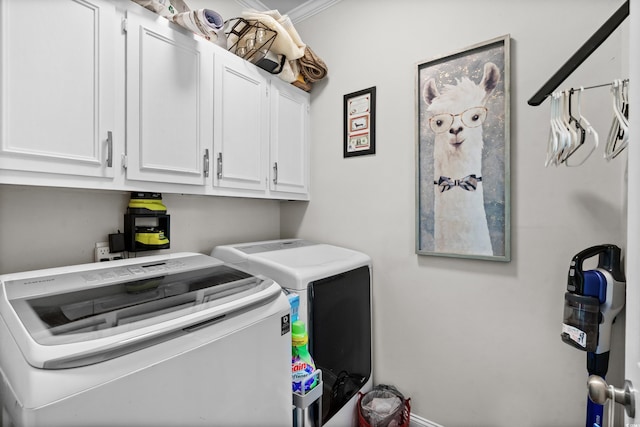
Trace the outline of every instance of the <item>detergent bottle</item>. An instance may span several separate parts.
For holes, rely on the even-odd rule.
[[[292,323],[292,387],[293,391],[303,394],[315,387],[317,384],[317,376],[309,377],[310,374],[315,371],[315,364],[308,350],[308,336],[306,330],[305,322],[298,320]]]

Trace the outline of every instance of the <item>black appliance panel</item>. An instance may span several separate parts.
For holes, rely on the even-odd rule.
[[[348,402],[369,380],[372,368],[371,351],[371,303],[370,270],[367,265],[353,270],[310,283],[308,287],[309,339],[309,348],[317,367],[322,370],[324,384],[322,400],[323,418],[323,425]]]

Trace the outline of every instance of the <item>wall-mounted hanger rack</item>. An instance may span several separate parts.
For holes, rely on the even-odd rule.
[[[604,87],[611,86],[615,83],[612,82],[608,82],[610,83],[606,83],[589,86],[577,88],[571,88],[568,90],[572,93],[575,93],[580,91],[581,90],[585,90],[599,88]],[[628,83],[629,79],[623,79],[619,82]]]
[[[576,69],[606,40],[629,15],[629,0],[626,0],[624,4],[582,45],[580,49],[573,54],[567,61],[542,87],[535,95],[529,99],[528,104],[534,106],[538,106]]]

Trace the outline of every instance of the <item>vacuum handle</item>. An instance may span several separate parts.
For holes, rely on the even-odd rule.
[[[598,267],[607,271],[611,273],[612,277],[619,282],[626,282],[625,278],[624,273],[621,266],[621,250],[618,246],[614,245],[604,245],[607,246],[607,250],[600,253]]]
[[[609,244],[599,245],[587,248],[575,255],[572,259],[568,275],[567,291],[583,295],[584,290],[583,261],[599,254],[599,261],[598,266],[611,271],[613,276],[618,280],[611,269],[615,267],[618,271],[617,275],[621,274],[620,265],[620,250],[617,246]]]

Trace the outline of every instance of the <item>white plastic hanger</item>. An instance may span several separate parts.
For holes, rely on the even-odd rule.
[[[560,144],[561,133],[558,129],[557,119],[558,99],[558,93],[551,93],[550,112],[550,127],[549,138],[547,148],[547,154],[545,162],[545,167],[554,164],[557,157],[558,148]]]
[[[555,101],[555,93],[550,94],[550,109],[549,132],[545,161],[544,165],[547,167],[551,164],[552,159],[552,155],[555,151],[555,147],[556,147],[558,143],[557,138],[555,131],[554,119]]]
[[[628,145],[629,135],[628,129],[629,125],[623,111],[626,107],[626,84],[618,79],[613,82],[611,87],[612,101],[612,106],[614,114],[609,132],[606,146],[604,156],[606,160],[610,160],[616,157]]]
[[[574,167],[582,165],[591,155],[595,151],[599,144],[599,137],[596,131],[586,118],[582,115],[581,108],[581,98],[584,91],[584,87],[580,87],[580,89],[577,93],[577,119],[579,124],[584,130],[584,141],[581,137],[578,147],[573,150],[565,161],[565,165],[569,167]],[[581,160],[576,161],[573,155],[579,148],[584,147],[590,139],[593,140],[593,144],[591,144],[591,148],[586,155],[583,155]],[[570,162],[569,159],[573,159]]]
[[[611,85],[610,92],[611,93],[612,109],[614,113],[605,146],[604,155],[605,160],[611,160],[612,156],[611,155],[617,139],[620,128],[619,122],[615,113],[617,106],[617,99],[618,81],[614,80]]]
[[[611,157],[614,158],[627,147],[629,140],[629,121],[625,114],[625,113],[628,108],[628,89],[626,81],[619,81],[618,94],[620,98],[618,104],[619,108],[615,110],[616,118],[620,121],[620,125],[622,130],[622,139],[614,149]]]
[[[564,91],[562,91],[557,93],[557,106],[555,123],[556,121],[556,130],[558,134],[558,145],[555,152],[554,165],[558,166],[561,162],[565,151],[570,143],[570,134],[568,133],[564,118],[564,112],[565,104]]]
[[[556,116],[555,121],[558,138],[558,145],[556,148],[554,160],[553,164],[557,166],[565,160],[563,159],[567,156],[571,149],[573,136],[569,128],[567,110],[568,112],[567,101],[567,96],[566,91],[557,92]]]
[[[576,130],[571,122],[570,108],[571,94],[569,90],[562,91],[562,104],[561,121],[567,137],[565,142],[565,146],[560,154],[560,162],[565,162],[566,160],[573,151],[579,147],[580,140]]]

